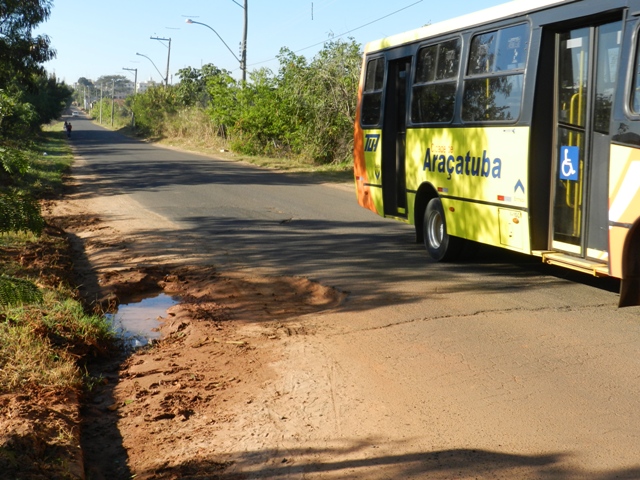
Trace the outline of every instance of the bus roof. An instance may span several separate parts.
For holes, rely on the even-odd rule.
[[[555,5],[574,2],[579,0],[512,0],[512,1],[476,12],[422,27],[404,33],[398,34],[368,43],[365,47],[365,53],[368,53],[420,40],[471,27],[492,21],[503,19],[544,9]]]

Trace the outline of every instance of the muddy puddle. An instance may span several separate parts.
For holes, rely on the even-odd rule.
[[[138,348],[146,345],[153,340],[160,338],[159,328],[161,324],[160,317],[166,317],[169,308],[179,303],[179,297],[168,295],[164,293],[158,293],[152,296],[148,296],[141,298],[132,299],[127,303],[120,304],[116,313],[108,314],[107,317],[110,321],[118,333],[129,347]]]

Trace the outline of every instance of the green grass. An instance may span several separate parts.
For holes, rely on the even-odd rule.
[[[38,285],[42,294],[40,302],[28,304],[0,305],[0,392],[18,392],[32,389],[62,391],[80,389],[84,380],[79,365],[86,356],[106,352],[114,343],[115,337],[111,325],[104,317],[86,314],[81,304],[75,300],[74,291],[60,278],[67,278],[71,267],[69,260],[58,263],[58,259],[69,258],[65,250],[69,247],[63,237],[50,236],[45,232],[40,238],[32,233],[10,232],[0,235],[0,274],[30,281]],[[73,161],[73,156],[62,130],[62,123],[57,123],[48,127],[41,136],[22,150],[30,165],[29,170],[15,181],[19,187],[39,199],[60,197],[64,188],[64,179]]]
[[[32,243],[38,240],[38,236],[30,232],[7,232],[5,233],[0,233],[0,247],[17,247],[26,245],[28,243]]]
[[[70,292],[64,288],[45,289],[42,303],[0,308],[0,356],[0,392],[28,391],[32,389],[62,391],[79,389],[83,384],[83,377],[77,361],[90,354],[108,351],[108,347],[113,344],[115,334],[111,325],[103,316],[85,314],[81,304],[70,297]]]
[[[38,326],[33,323],[21,321],[19,325],[12,325],[7,322],[0,324],[0,341],[3,345],[0,349],[0,393],[10,393],[35,390],[45,390],[64,391],[70,389],[78,389],[82,383],[80,371],[71,354],[52,345],[51,341],[37,333]]]
[[[31,167],[23,179],[31,194],[39,198],[48,198],[61,194],[64,186],[64,178],[73,163],[73,156],[65,135],[61,128],[61,122],[50,126],[42,134],[38,142],[27,152]]]

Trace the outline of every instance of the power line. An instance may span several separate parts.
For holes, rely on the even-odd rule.
[[[331,40],[342,37],[389,17],[416,5],[424,0],[418,0],[418,1],[397,10],[374,20],[343,33],[331,37]],[[316,46],[321,45],[327,42],[329,40],[324,40],[314,44],[300,49],[293,52],[294,53],[298,53],[307,50]],[[248,65],[249,67],[253,66],[258,65],[272,61],[278,58],[273,56],[273,58]]]

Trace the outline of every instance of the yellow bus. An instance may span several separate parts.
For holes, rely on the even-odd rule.
[[[358,203],[378,214],[415,225],[417,242],[422,242],[436,261],[455,259],[470,242],[479,242],[542,257],[543,261],[600,276],[621,278],[620,306],[640,305],[640,0],[516,0],[492,8],[369,43],[364,52],[355,129],[354,171]]]

